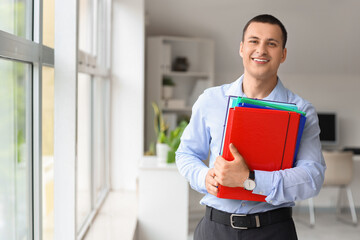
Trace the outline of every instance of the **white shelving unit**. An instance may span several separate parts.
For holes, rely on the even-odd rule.
[[[145,146],[147,149],[151,141],[156,141],[153,124],[153,110],[151,106],[151,102],[155,102],[160,106],[171,129],[175,127],[178,119],[184,115],[191,116],[191,107],[199,95],[208,87],[213,86],[214,80],[214,42],[210,39],[181,37],[167,36],[157,36],[155,37],[148,37],[146,49],[146,90],[145,113],[146,121],[145,130]],[[176,106],[168,107],[162,97],[162,81],[164,77],[170,77],[175,83],[173,99],[181,103]],[[185,72],[173,71],[172,65],[177,57],[184,57],[188,60],[189,68]]]

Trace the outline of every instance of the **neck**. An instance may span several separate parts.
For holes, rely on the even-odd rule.
[[[270,94],[277,84],[277,75],[269,79],[259,79],[246,77],[246,75],[244,75],[244,77],[242,85],[242,89],[246,96],[250,98],[253,98],[262,99],[266,97]]]

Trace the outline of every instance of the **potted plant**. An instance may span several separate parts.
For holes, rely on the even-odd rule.
[[[168,129],[168,127],[165,122],[163,118],[162,114],[158,106],[155,102],[152,102],[152,108],[153,106],[155,116],[154,117],[154,129],[157,137],[156,150],[157,160],[159,165],[163,165],[166,164],[167,160],[168,151],[170,150],[168,143],[167,145],[167,140],[166,133]]]
[[[169,139],[168,137],[168,142],[170,149],[168,152],[167,159],[167,163],[174,163],[175,161],[175,153],[178,148],[180,143],[180,139],[184,130],[188,124],[188,122],[184,120],[180,122],[177,128],[170,132]]]
[[[164,77],[162,83],[163,87],[162,88],[162,93],[163,99],[167,100],[172,98],[175,84],[171,77]]]

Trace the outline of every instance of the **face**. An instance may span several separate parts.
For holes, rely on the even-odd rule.
[[[240,45],[240,55],[243,59],[244,71],[245,77],[250,78],[254,78],[258,80],[266,80],[276,78],[279,65],[285,61],[287,50],[282,48],[282,44],[283,44],[281,28],[277,25],[266,23],[253,22],[248,27],[245,33],[243,42]]]

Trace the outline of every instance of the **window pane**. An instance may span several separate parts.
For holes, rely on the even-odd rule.
[[[19,36],[29,39],[33,38],[32,37],[32,27],[31,29],[32,23],[32,0],[1,0],[0,7],[0,14],[1,18],[0,25],[0,30]]]
[[[107,58],[107,53],[109,44],[108,43],[108,35],[109,27],[107,22],[108,18],[107,17],[108,15],[106,11],[107,10],[106,6],[107,2],[103,0],[99,0],[98,3],[98,23],[97,21],[98,29],[98,33],[100,33],[96,35],[97,41],[97,62],[98,66],[100,66],[106,68],[110,65]]]
[[[54,35],[55,37],[54,30],[54,15],[55,17],[54,9],[55,11],[54,4],[55,0],[43,0],[43,44],[49,47],[54,48]]]
[[[42,71],[42,142],[42,172],[43,212],[43,240],[49,240],[53,239],[54,223],[54,153],[54,69],[49,67],[43,67]]]
[[[105,85],[106,81],[100,78],[94,78],[94,112],[93,116],[94,122],[94,174],[95,200],[97,203],[102,192],[106,187],[106,161],[107,163],[106,154],[105,130],[106,128],[105,124],[106,120],[106,96],[109,96],[105,93],[106,87]]]
[[[83,224],[88,215],[90,214],[92,206],[91,205],[91,161],[92,153],[91,140],[92,138],[91,129],[91,77],[88,75],[82,74],[78,74],[78,111],[77,115],[78,120],[77,129],[77,171],[76,175],[77,181],[77,204],[76,208],[77,220],[77,230],[79,230]]]
[[[93,53],[93,46],[92,48],[93,40],[93,22],[96,18],[94,17],[93,4],[93,0],[80,0],[79,7],[79,49],[91,54]]]
[[[30,181],[29,169],[31,169],[29,156],[30,144],[30,118],[30,85],[30,65],[22,63],[9,61],[0,59],[0,133],[0,212],[0,239],[15,240],[22,239],[29,239],[28,236],[30,228],[29,224],[30,214]]]

